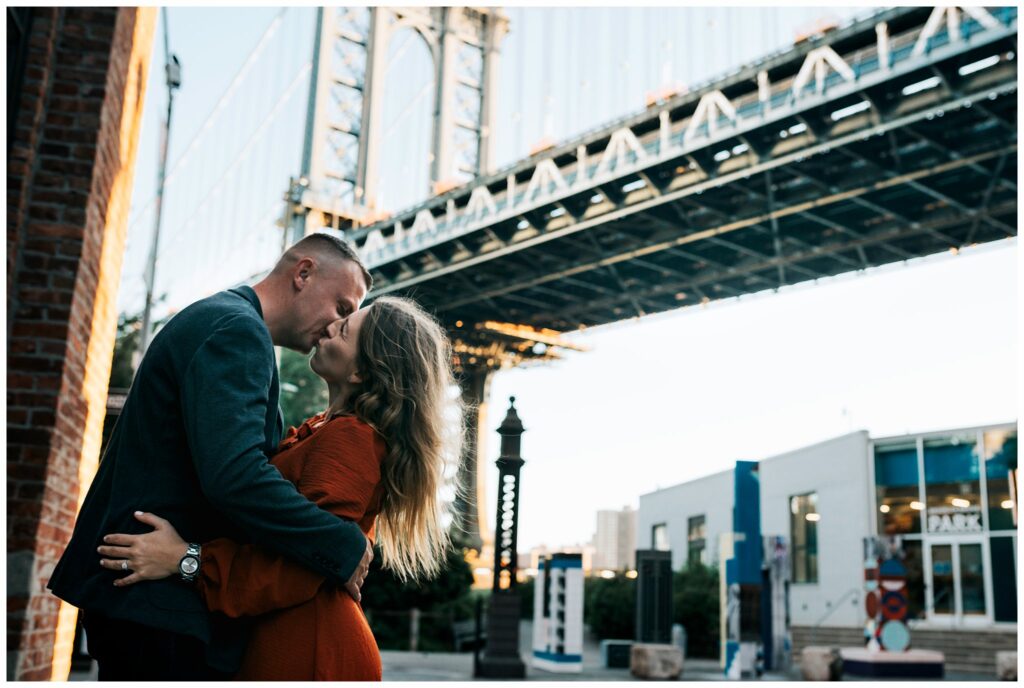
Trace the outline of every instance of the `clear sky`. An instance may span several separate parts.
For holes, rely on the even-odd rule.
[[[519,547],[583,543],[593,534],[597,509],[637,506],[639,494],[730,467],[736,459],[760,459],[860,428],[874,436],[1016,420],[1019,376],[1017,245],[1012,241],[962,252],[749,297],[625,322],[570,336],[592,348],[555,364],[498,372],[493,381],[488,427],[496,429],[513,394],[526,428]],[[171,48],[183,62],[184,85],[176,97],[170,159],[176,178],[168,188],[158,283],[168,294],[168,307],[176,307],[249,276],[276,254],[282,237],[273,224],[288,177],[298,170],[314,9],[171,7]],[[800,28],[821,17],[847,18],[863,8],[508,8],[512,29],[503,46],[497,120],[497,166],[514,161],[545,135],[559,141],[643,107],[645,93],[667,84],[692,86],[790,43]],[[423,196],[422,185],[406,186],[409,151],[423,149],[423,76],[423,47],[398,41],[390,49],[395,84],[385,98],[385,119],[394,135],[384,152],[384,203],[396,211]],[[120,305],[126,309],[141,307],[141,269],[151,235],[159,125],[164,106],[162,29],[159,25],[142,132]],[[488,467],[498,456],[497,434],[489,434]],[[493,468],[487,500],[491,512],[497,488]],[[262,36],[267,36],[261,51],[246,62]]]

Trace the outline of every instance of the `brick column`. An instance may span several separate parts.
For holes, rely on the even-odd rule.
[[[44,589],[53,568],[70,537],[79,505],[96,470],[116,323],[116,296],[124,247],[135,156],[155,20],[154,8],[35,8],[18,111],[13,144],[8,157],[7,282],[8,389],[7,520],[7,678],[17,680],[67,680],[76,612]]]

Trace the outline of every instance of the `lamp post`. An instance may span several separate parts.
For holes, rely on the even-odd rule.
[[[488,619],[487,646],[475,672],[481,678],[525,678],[525,665],[519,653],[520,596],[516,586],[517,552],[517,531],[520,473],[524,461],[520,455],[523,426],[514,406],[515,397],[510,397],[510,405],[505,418],[498,430],[501,437],[501,453],[496,463],[499,469],[499,489],[496,525],[494,579]]]
[[[139,345],[135,355],[134,367],[137,368],[148,347],[152,333],[152,325],[151,321],[154,298],[155,281],[163,207],[163,200],[166,177],[166,171],[174,93],[181,85],[181,67],[179,59],[169,49],[168,13],[165,6],[162,13],[165,55],[165,73],[168,96],[166,114],[160,144],[160,156],[153,236],[145,274],[146,296],[142,320]]]

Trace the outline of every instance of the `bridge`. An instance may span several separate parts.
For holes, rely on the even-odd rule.
[[[384,294],[410,295],[436,313],[452,335],[465,396],[478,410],[461,471],[471,495],[460,507],[468,531],[479,534],[485,490],[478,452],[490,373],[502,367],[554,357],[573,343],[562,336],[566,332],[781,287],[1016,236],[1017,230],[1017,8],[910,8],[886,10],[839,27],[827,27],[783,50],[687,90],[655,93],[645,108],[567,141],[547,145],[503,169],[492,169],[495,73],[507,22],[500,10],[473,8],[345,8],[318,12],[313,58],[299,66],[287,93],[308,73],[310,84],[301,166],[289,184],[282,223],[291,239],[319,229],[333,229],[355,243],[375,278],[371,299]],[[391,216],[374,206],[387,42],[402,28],[414,28],[426,41],[433,61],[435,93],[431,140],[431,198]]]
[[[502,170],[484,174],[391,217],[368,223],[357,213],[338,213],[305,197],[329,224],[356,242],[376,281],[370,299],[383,294],[409,294],[437,313],[453,335],[467,399],[486,403],[488,373],[502,366],[555,355],[562,332],[781,287],[1017,235],[1016,8],[898,8],[818,36],[685,93],[673,95],[577,139],[541,151]],[[474,441],[463,467],[463,479],[484,495]],[[485,516],[462,504],[464,522],[474,533]]]
[[[1016,235],[1016,10],[900,8],[816,38],[702,86],[432,198],[393,217],[363,227],[341,226],[358,245],[377,282],[371,295],[411,294],[431,307],[458,336],[475,341],[493,339],[497,321],[563,332],[910,259]]]

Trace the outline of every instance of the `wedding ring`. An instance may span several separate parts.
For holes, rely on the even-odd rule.
[[[129,567],[128,566],[128,562],[124,559],[121,564],[121,568],[123,571],[127,571]]]

